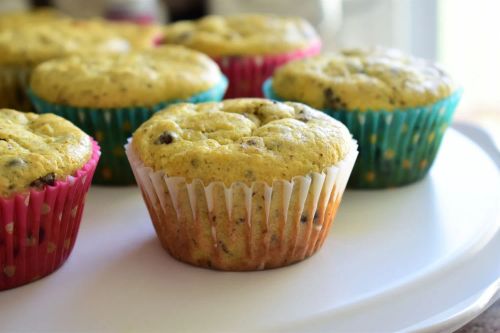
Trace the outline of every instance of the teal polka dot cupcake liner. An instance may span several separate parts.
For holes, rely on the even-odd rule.
[[[88,134],[96,139],[101,147],[102,155],[94,177],[94,183],[106,185],[127,185],[136,183],[131,170],[123,147],[127,140],[139,126],[156,112],[172,104],[184,102],[196,103],[212,101],[221,101],[229,83],[224,76],[219,84],[208,90],[185,99],[178,99],[160,103],[152,107],[133,107],[104,109],[98,108],[84,108],[53,104],[42,99],[28,89],[28,94],[36,110],[40,113],[54,113],[69,120]]]
[[[379,110],[375,111],[341,110],[324,109],[322,111],[345,124],[359,144],[359,156],[349,181],[349,186],[355,188],[383,188],[400,186],[420,180],[427,174],[435,159],[444,134],[452,119],[454,112],[462,94],[462,90],[458,90],[452,95],[433,104],[416,108],[410,108],[391,111]],[[264,83],[263,90],[266,97],[272,99],[282,101],[272,90],[272,83],[270,79]]]

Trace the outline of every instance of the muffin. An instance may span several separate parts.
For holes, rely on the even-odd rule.
[[[21,11],[9,12],[0,14],[0,29],[14,27],[21,27],[26,25],[30,25],[48,22],[61,19],[65,19],[69,18],[59,11],[51,8],[41,8],[31,11]]]
[[[320,112],[298,103],[280,103],[262,99],[231,99],[220,103],[176,104],[156,114],[137,129],[126,147],[127,154],[159,238],[163,246],[174,258],[193,265],[222,270],[240,271],[264,269],[283,266],[303,260],[317,251],[323,243],[341,200],[343,192],[357,155],[356,143],[344,125]]]
[[[130,22],[120,21],[109,21],[95,18],[88,20],[73,20],[73,23],[82,25],[85,29],[91,33],[98,34],[102,31],[108,31],[109,33],[113,33],[127,41],[132,49],[137,50],[149,49],[157,46],[163,38],[163,28],[159,25],[151,24],[143,25]]]
[[[95,179],[96,183],[123,185],[134,183],[134,178],[128,164],[123,147],[127,139],[138,126],[155,112],[169,104],[185,101],[195,102],[221,100],[227,86],[227,81],[215,63],[204,54],[178,46],[169,46],[138,52],[130,52],[126,54],[74,56],[48,61],[35,68],[31,79],[29,93],[36,110],[41,113],[53,112],[70,120],[98,141],[102,147],[103,155],[97,170]]]
[[[167,26],[164,31],[166,43],[180,44],[208,54],[217,62],[230,82],[226,98],[243,97],[262,97],[261,86],[265,79],[272,75],[275,68],[291,60],[302,58],[319,53],[321,46],[320,39],[312,26],[302,18],[257,14],[240,14],[226,17],[220,16],[208,16],[196,21],[183,21]]]
[[[9,109],[0,109],[0,290],[12,288],[35,280],[51,273],[63,264],[73,248],[81,219],[85,199],[100,153],[99,148],[93,140],[67,120],[51,114],[37,115],[30,113],[23,113]]]
[[[349,186],[361,188],[381,188],[399,186],[417,181],[426,175],[434,160],[446,129],[450,123],[452,116],[461,96],[461,91],[447,74],[435,64],[403,54],[399,51],[380,48],[371,49],[353,49],[292,62],[277,70],[271,80],[267,81],[263,87],[266,97],[278,100],[287,100],[301,102],[321,110],[344,123],[349,129],[359,144],[360,155],[350,180]]]
[[[90,49],[103,52],[123,52],[130,48],[129,42],[112,31],[104,30],[99,32],[89,33],[84,25],[68,20],[59,20],[40,21],[36,24],[23,24],[0,27],[0,107],[8,107],[26,111],[31,110],[31,106],[25,92],[31,71],[37,65],[47,60],[72,54],[86,52]]]

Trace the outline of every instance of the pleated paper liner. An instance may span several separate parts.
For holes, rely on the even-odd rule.
[[[93,152],[89,161],[73,175],[62,181],[57,181],[54,186],[47,186],[42,190],[33,189],[26,193],[15,195],[9,198],[0,198],[0,290],[10,289],[36,280],[50,274],[59,268],[66,260],[70,254],[76,241],[85,201],[100,154],[100,148],[93,140]]]
[[[101,146],[103,153],[94,178],[94,183],[109,185],[125,185],[134,184],[135,181],[125,154],[123,147],[127,140],[139,126],[156,112],[172,104],[183,102],[197,103],[211,101],[221,101],[227,87],[227,79],[223,77],[220,83],[211,89],[188,98],[184,99],[173,100],[158,104],[153,107],[134,107],[107,109],[91,108],[83,108],[52,104],[38,97],[30,90],[28,92],[36,109],[41,113],[54,113],[67,119],[97,140]]]
[[[176,259],[197,266],[221,270],[238,271],[259,270],[284,266],[303,260],[316,252],[322,245],[337,211],[346,185],[358,153],[355,141],[352,142],[350,153],[337,165],[326,168],[323,172],[295,177],[291,180],[275,180],[271,186],[263,182],[254,182],[249,186],[242,182],[236,182],[227,187],[221,182],[215,182],[205,185],[198,179],[188,183],[183,177],[170,177],[162,172],[156,172],[144,165],[135,152],[131,140],[125,149],[140,188],[157,234],[164,248]]]
[[[215,57],[213,60],[217,62],[222,71],[229,81],[229,86],[225,98],[252,97],[263,97],[262,90],[262,85],[265,80],[271,76],[276,68],[290,61],[316,55],[320,53],[321,47],[321,42],[317,41],[310,45],[308,48],[287,53],[271,55],[255,56],[233,56]]]
[[[1,108],[9,108],[24,112],[34,111],[30,100],[26,93],[26,90],[31,72],[31,68],[27,66],[18,66],[0,65],[0,94]]]
[[[421,179],[427,174],[434,161],[440,146],[444,134],[451,122],[454,112],[462,94],[462,90],[458,90],[450,96],[427,106],[390,111],[383,111],[331,110],[327,109],[321,110],[345,124],[353,136],[358,141],[360,154],[349,182],[349,187],[360,188],[381,188],[394,187],[412,183]],[[271,78],[264,83],[263,90],[267,98],[281,101],[282,99],[273,92]]]

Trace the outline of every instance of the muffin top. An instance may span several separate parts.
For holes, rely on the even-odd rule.
[[[186,98],[209,89],[221,82],[222,77],[218,66],[204,54],[178,46],[165,46],[149,50],[119,54],[72,56],[48,61],[36,67],[32,74],[30,86],[33,92],[39,97],[54,104],[67,105],[77,107],[89,107],[112,108],[135,106],[147,107],[174,99]]]
[[[14,193],[24,192],[32,188],[42,188],[46,185],[52,185],[57,180],[62,180],[82,167],[90,159],[92,151],[92,145],[88,136],[68,121],[52,114],[37,115],[32,113],[26,113],[8,109],[0,109],[0,196],[7,197]]]
[[[108,33],[113,33],[129,42],[131,48],[138,50],[146,49],[154,47],[158,41],[162,38],[163,34],[162,27],[154,24],[143,25],[130,22],[120,21],[110,21],[96,18],[89,20],[77,20],[73,19],[73,24],[79,24],[83,26],[86,31],[90,31],[93,33],[98,34],[103,31],[108,31]]]
[[[424,60],[405,55],[396,50],[377,48],[363,49],[344,50],[338,53],[326,54],[302,60],[293,61],[279,68],[274,74],[272,84],[273,91],[281,99],[299,101],[320,109],[365,110],[391,110],[417,107],[431,104],[450,95],[455,89],[452,81],[448,75],[436,65]]]
[[[0,64],[7,65],[24,65],[32,66],[47,60],[71,54],[87,52],[90,48],[95,51],[110,52],[120,52],[127,51],[130,46],[128,41],[122,37],[118,36],[115,32],[104,29],[98,32],[95,30],[90,34],[85,24],[70,20],[54,20],[40,23],[0,29]]]
[[[66,18],[66,16],[60,12],[54,9],[49,8],[36,9],[38,10],[28,11],[11,12],[0,14],[0,29],[10,27],[18,27],[26,25],[31,25]]]
[[[230,16],[208,16],[195,21],[182,21],[167,26],[164,31],[166,43],[181,44],[213,56],[263,55],[288,52],[303,49],[315,42],[319,42],[319,38],[313,27],[304,19],[297,17],[284,17],[272,15],[248,14],[241,14]]]
[[[263,99],[230,99],[219,103],[177,104],[157,113],[134,133],[132,145],[145,165],[157,171],[163,170],[167,175],[184,177],[189,181],[200,178],[206,185],[213,181],[222,181],[228,186],[233,182],[240,181],[248,184],[254,181],[263,181],[271,185],[274,179],[290,180],[295,176],[303,176],[312,172],[321,172],[327,167],[337,164],[353,149],[351,135],[344,125],[322,113],[299,103],[281,103]]]

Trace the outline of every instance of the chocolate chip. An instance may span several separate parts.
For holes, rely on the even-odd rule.
[[[297,115],[298,114],[296,118],[298,120],[306,123],[312,119],[311,114],[310,112],[303,108],[302,108],[298,111]]]
[[[331,88],[327,88],[323,91],[325,102],[325,107],[329,107],[333,108],[336,103],[334,93],[332,89]]]
[[[280,240],[279,239],[277,235],[275,234],[274,233],[271,237],[271,242],[276,243]]]
[[[254,178],[254,174],[252,170],[246,170],[244,176],[246,177],[244,178],[252,179]]]
[[[319,222],[319,215],[317,211],[316,211],[313,218],[313,222],[314,224],[318,224]]]
[[[25,165],[26,163],[23,159],[16,157],[11,159],[5,164],[5,166],[10,168],[13,167],[21,167]]]
[[[157,144],[170,144],[174,141],[174,137],[170,132],[166,131],[162,133],[154,143]]]
[[[281,144],[273,142],[268,142],[264,143],[266,144],[266,149],[271,150],[280,151],[281,147]]]
[[[345,108],[345,104],[341,99],[340,97],[335,95],[333,90],[329,87],[323,91],[323,92],[325,103],[324,102],[324,107],[333,109],[344,108]]]
[[[246,141],[245,140],[245,144],[250,145],[256,145],[257,143],[258,142],[254,139],[250,139]]]
[[[306,214],[302,214],[300,220],[301,223],[307,223],[308,219],[308,216]]]
[[[219,240],[218,245],[219,243],[219,245],[226,254],[230,254],[230,252],[225,243]]]
[[[199,166],[199,160],[197,159],[192,159],[190,162],[191,165],[196,168]]]
[[[52,172],[35,180],[30,183],[30,187],[38,188],[39,189],[45,186],[45,185],[52,186],[55,184],[55,174]]]
[[[181,33],[174,38],[175,40],[175,42],[183,42],[190,38],[192,34],[191,32],[187,31]]]
[[[309,122],[312,118],[309,114],[304,114],[300,115],[299,113],[299,115],[296,119],[300,121],[305,123]]]
[[[245,219],[243,218],[240,218],[236,219],[236,221],[237,224],[241,224],[245,223]]]

